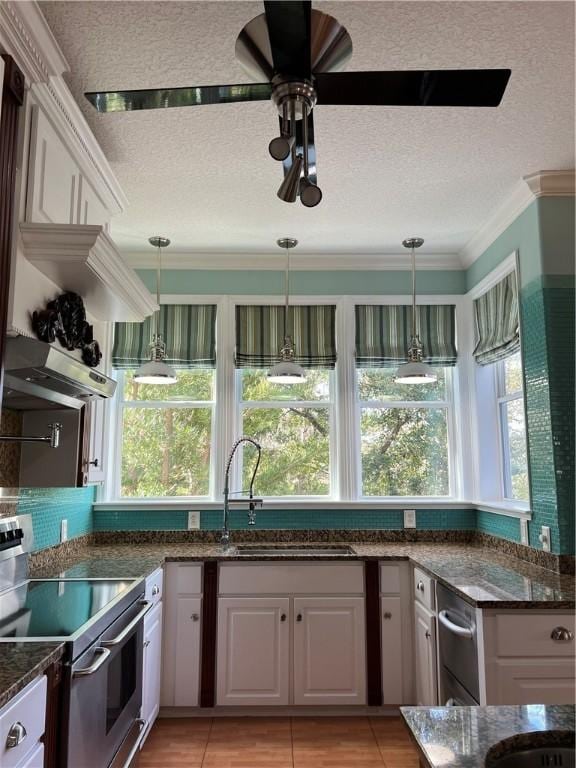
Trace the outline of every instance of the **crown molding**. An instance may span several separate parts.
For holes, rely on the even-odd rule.
[[[6,52],[14,58],[23,72],[28,86],[35,82],[47,82],[52,76],[60,76],[69,70],[69,66],[44,17],[37,3],[29,0],[3,0],[0,4],[0,43]]]
[[[25,258],[54,283],[64,290],[74,291],[83,297],[88,312],[97,319],[108,321],[117,320],[140,322],[158,309],[155,299],[133,269],[125,264],[113,241],[102,226],[20,223],[21,242]]]
[[[576,172],[573,170],[560,170],[558,171],[541,171],[524,177],[524,180],[530,189],[534,197],[549,196],[574,196],[576,189]]]
[[[536,198],[544,196],[569,196],[575,194],[575,170],[561,170],[559,171],[541,171],[526,176],[519,180],[508,197],[466,244],[459,255],[463,267],[468,268],[496,239]]]
[[[162,265],[164,269],[217,270],[242,270],[279,271],[285,268],[285,254],[274,252],[250,255],[229,253],[178,253],[162,251]],[[290,259],[291,269],[300,271],[410,271],[410,264],[408,254],[307,254],[301,253],[291,253]],[[417,266],[418,271],[435,270],[461,270],[462,267],[456,255],[419,255]],[[155,252],[142,253],[122,252],[126,263],[136,269],[156,269],[157,257]]]

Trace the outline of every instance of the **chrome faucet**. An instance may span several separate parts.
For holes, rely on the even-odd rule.
[[[255,509],[257,505],[262,506],[263,502],[262,498],[254,498],[253,489],[255,478],[259,467],[261,456],[261,447],[254,439],[247,436],[241,436],[233,445],[226,463],[223,494],[224,498],[223,521],[222,533],[220,543],[225,551],[230,550],[231,546],[229,524],[230,503],[245,503],[245,500],[241,499],[234,500],[230,498],[231,493],[229,489],[229,477],[232,461],[236,451],[242,443],[251,443],[258,451],[257,459],[251,479],[249,489],[249,500],[248,525],[254,525],[256,521],[255,514]]]

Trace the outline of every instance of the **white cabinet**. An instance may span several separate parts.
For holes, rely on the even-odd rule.
[[[413,617],[411,596],[412,584],[412,572],[409,563],[387,563],[380,563],[380,614],[383,704],[396,706],[404,704],[408,705],[414,703],[413,642]]]
[[[531,611],[497,612],[493,610],[486,610],[483,617],[486,685],[486,703],[490,705],[563,704],[573,704],[576,690],[574,657],[576,633],[574,623],[574,614],[560,611]]]
[[[217,647],[217,705],[284,705],[288,704],[331,705],[366,704],[365,600],[363,594],[363,566],[359,563],[338,564],[280,562],[268,563],[224,564],[220,566]]]
[[[198,705],[201,643],[202,609],[202,568],[201,564],[175,563],[168,563],[165,571],[164,594],[164,629],[162,659],[163,657],[160,704],[167,707],[178,706],[194,707]]]
[[[89,437],[88,462],[88,483],[100,484],[104,482],[105,478],[105,458],[106,416],[107,402],[103,400],[98,400],[89,403]]]
[[[416,705],[421,706],[432,706],[437,705],[437,664],[436,641],[436,617],[420,603],[416,601],[414,605],[415,615],[415,662],[416,684]]]
[[[145,617],[144,626],[143,673],[142,712],[142,718],[145,722],[143,739],[152,726],[159,712],[160,700],[162,629],[162,602],[158,602]]]
[[[320,705],[325,704],[364,704],[366,699],[365,617],[364,612],[364,597],[296,597],[294,601],[294,704]]]
[[[0,767],[5,768],[41,768],[42,764],[38,759],[42,754],[40,741],[44,733],[45,725],[47,694],[47,679],[43,674],[27,686],[0,710]]]
[[[289,618],[290,598],[274,597],[266,598],[252,597],[220,598],[218,609],[217,705],[252,704],[270,704],[283,705],[289,703]]]

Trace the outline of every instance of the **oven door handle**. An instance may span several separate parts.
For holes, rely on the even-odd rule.
[[[470,639],[474,637],[474,630],[469,627],[463,627],[456,624],[451,621],[448,616],[448,612],[445,610],[441,610],[438,615],[438,618],[441,624],[452,633],[460,637]]]
[[[73,671],[72,676],[73,678],[87,676],[91,675],[97,672],[100,667],[106,662],[111,653],[108,649],[100,647],[94,648],[94,653],[100,657],[91,665],[85,668],[81,668]]]
[[[137,625],[151,608],[151,604],[145,601],[142,601],[143,607],[132,621],[114,638],[110,640],[101,641],[101,645],[106,648],[115,646],[121,644]]]

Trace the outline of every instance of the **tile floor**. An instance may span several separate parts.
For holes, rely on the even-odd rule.
[[[260,768],[419,768],[418,756],[401,717],[285,717],[223,718],[185,718],[157,720],[141,753],[139,768]]]

